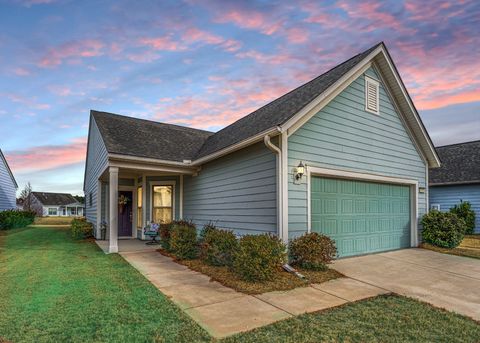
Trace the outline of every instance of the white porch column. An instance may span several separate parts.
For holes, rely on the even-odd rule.
[[[110,200],[109,217],[109,228],[110,226],[109,235],[109,253],[118,253],[118,205],[117,207],[118,199],[118,174],[119,170],[118,167],[109,167],[109,196]]]
[[[147,201],[147,188],[146,175],[145,172],[142,176],[142,228],[141,239],[145,241],[145,237],[143,228],[146,226],[146,222],[147,218],[146,216],[147,204],[146,199]]]

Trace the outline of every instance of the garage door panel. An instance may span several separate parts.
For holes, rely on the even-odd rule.
[[[323,233],[334,239],[340,256],[348,256],[408,247],[410,242],[410,192],[408,186],[385,184],[360,181],[312,177],[311,190],[311,209],[312,231]]]

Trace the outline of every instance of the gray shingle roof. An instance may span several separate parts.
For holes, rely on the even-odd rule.
[[[71,194],[61,193],[38,192],[32,192],[32,193],[42,204],[46,206],[51,205],[57,205],[61,206],[64,205],[68,205],[78,203],[78,202]]]
[[[429,181],[430,185],[449,184],[453,184],[480,183],[480,141],[472,141],[474,142],[469,142],[437,147],[436,149],[441,161],[441,167],[439,168],[430,169],[429,174]]]
[[[100,131],[108,152],[113,153],[174,161],[192,160],[206,140],[206,139],[214,133],[206,131],[175,125],[162,123],[103,112],[93,111],[91,112]]]
[[[324,92],[339,79],[353,68],[379,46],[384,43],[379,43],[369,49],[351,58],[312,80],[271,102],[215,133],[174,125],[127,117],[104,112],[91,111],[102,135],[108,152],[113,153],[175,161],[194,160],[226,148],[284,123]]]

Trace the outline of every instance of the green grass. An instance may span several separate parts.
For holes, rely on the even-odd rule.
[[[35,225],[70,225],[74,217],[72,216],[68,217],[56,216],[50,216],[48,217],[35,217],[34,224]]]
[[[15,342],[175,342],[210,341],[209,336],[123,259],[118,255],[105,255],[91,242],[77,242],[70,239],[66,229],[56,228],[27,228],[29,229],[12,230],[0,237],[0,337]]]
[[[91,242],[79,242],[71,240],[65,228],[29,228],[0,232],[0,338],[15,342],[205,342],[213,340],[201,328],[174,305],[141,275],[118,255],[105,255]],[[480,325],[468,318],[443,311],[413,300],[396,296],[386,296],[372,299],[321,312],[301,316],[283,321],[246,333],[227,338],[226,342],[320,342],[324,341],[363,342],[402,342],[406,341],[453,342],[480,342]]]
[[[462,316],[440,310],[423,303],[404,297],[391,295],[389,296],[381,296],[367,300],[320,312],[300,316],[257,329],[246,334],[238,335],[227,338],[224,343],[243,342],[241,343],[256,342],[374,342],[480,342],[480,325],[473,321]]]
[[[442,253],[460,256],[480,259],[480,235],[476,234],[477,235],[468,235],[464,238],[459,246],[451,249],[439,247],[426,243],[422,243],[421,247],[426,249],[431,250]]]

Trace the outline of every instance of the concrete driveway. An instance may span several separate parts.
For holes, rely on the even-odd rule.
[[[443,254],[423,249],[412,248],[384,253],[341,259],[334,262],[333,268],[351,278],[403,295],[415,298],[433,305],[480,320],[480,260],[476,259]]]

